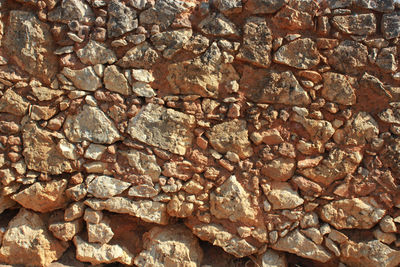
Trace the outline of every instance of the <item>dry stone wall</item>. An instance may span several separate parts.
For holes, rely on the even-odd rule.
[[[15,266],[126,266],[264,266],[381,266],[396,267],[400,263],[400,3],[391,0],[49,0],[0,0],[0,263]]]

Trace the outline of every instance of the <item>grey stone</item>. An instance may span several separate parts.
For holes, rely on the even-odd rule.
[[[106,45],[93,40],[89,40],[89,42],[82,48],[77,51],[77,54],[79,58],[84,64],[90,65],[103,64],[107,64],[105,63],[111,64],[118,60],[113,50],[107,48]]]
[[[225,15],[237,14],[238,13],[242,12],[242,1],[240,0],[214,0],[213,3],[216,8],[222,13]]]
[[[98,77],[94,71],[93,67],[90,66],[79,70],[74,70],[67,67],[64,68],[61,73],[66,77],[72,81],[75,86],[79,89],[86,91],[94,91],[101,87],[102,85],[101,79]]]
[[[351,15],[337,16],[333,17],[332,21],[333,25],[341,31],[347,34],[364,35],[370,35],[376,33],[376,16],[372,13],[367,14],[357,14]]]
[[[48,17],[49,21],[57,22],[68,23],[73,20],[77,20],[77,21],[81,22],[85,20],[94,21],[94,13],[90,7],[85,1],[81,0],[62,0],[61,5],[49,12]]]
[[[135,10],[128,7],[122,2],[118,0],[111,0],[108,5],[108,14],[109,18],[107,24],[107,34],[109,38],[118,37],[124,34],[137,28],[138,26],[138,22],[136,12]]]
[[[87,183],[88,181],[87,189],[88,193],[92,194],[94,197],[101,198],[109,198],[114,196],[120,194],[128,188],[131,184],[111,177],[102,175],[103,176],[96,176],[92,175],[87,177]]]
[[[153,44],[158,51],[163,51],[163,57],[168,59],[172,59],[175,54],[184,47],[185,43],[187,43],[192,35],[192,29],[177,29],[179,30],[169,31],[163,32],[152,35],[150,39]]]
[[[218,37],[229,37],[234,36],[238,37],[239,35],[236,25],[223,15],[218,13],[214,13],[212,14],[211,14],[202,21],[200,22],[198,26],[203,33],[206,34]]]
[[[107,89],[113,92],[116,92],[123,95],[129,95],[131,94],[131,90],[127,80],[123,73],[114,65],[113,65],[106,67],[104,71],[104,84]]]
[[[244,8],[253,14],[270,14],[274,13],[284,6],[288,1],[286,0],[248,0]]]
[[[338,104],[345,105],[352,105],[356,103],[356,97],[355,90],[352,85],[348,76],[343,75],[338,73],[331,72],[323,73],[323,78],[324,82],[321,94],[326,100],[334,102]]]
[[[331,56],[328,58],[329,62],[334,69],[339,71],[339,72],[351,74],[357,74],[361,72],[363,67],[367,64],[368,60],[368,50],[366,46],[355,41],[349,40],[345,40],[340,43],[334,50]]]
[[[159,56],[157,52],[146,42],[144,42],[134,47],[126,52],[126,53],[117,63],[118,66],[125,68],[141,68],[148,69],[158,60]]]
[[[277,52],[274,55],[273,60],[278,63],[283,64],[300,69],[309,69],[317,65],[320,61],[319,54],[315,42],[308,38],[304,38],[302,39],[298,39],[287,44],[279,48]]]
[[[384,14],[382,18],[381,28],[384,35],[386,39],[392,39],[400,36],[400,13],[398,10],[397,12],[393,12],[388,14]]]
[[[354,0],[355,4],[360,7],[364,8],[369,9],[380,12],[389,12],[393,11],[395,7],[394,4],[395,1],[393,0]]]

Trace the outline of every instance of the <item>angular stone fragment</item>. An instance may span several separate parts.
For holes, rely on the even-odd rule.
[[[192,35],[192,29],[177,29],[179,30],[169,31],[163,32],[152,35],[150,39],[153,44],[158,51],[163,51],[163,57],[168,59],[172,59],[175,54],[184,47],[185,43],[187,43]]]
[[[333,17],[332,22],[335,27],[341,31],[347,34],[364,35],[370,35],[376,33],[376,16],[372,13],[367,14],[357,14],[351,15],[337,16]]]
[[[309,38],[301,38],[303,39],[298,39],[287,44],[279,48],[277,52],[275,53],[273,58],[274,62],[290,66],[290,67],[294,67],[298,69],[309,69],[317,65],[320,61],[319,54],[314,41]]]
[[[276,243],[272,245],[272,248],[276,250],[284,251],[295,254],[299,256],[321,262],[326,262],[332,259],[332,255],[322,246],[316,244],[304,236],[300,231],[296,229],[288,234],[284,237],[279,239]]]
[[[301,106],[310,104],[311,100],[306,91],[302,88],[294,75],[291,71],[281,72],[271,70],[255,69],[249,67],[245,67],[239,86],[245,90],[245,95],[252,101],[259,103],[276,103],[290,105],[296,105]]]
[[[172,217],[185,218],[191,216],[194,210],[194,204],[183,200],[179,200],[178,196],[174,195],[170,201],[168,202],[167,209],[168,214]]]
[[[268,200],[272,205],[273,209],[277,210],[280,209],[293,209],[303,204],[304,200],[300,197],[296,191],[292,189],[289,183],[283,182],[273,182],[271,185],[271,190],[267,195]]]
[[[400,124],[400,108],[388,108],[378,114],[379,119],[386,123],[391,124]]]
[[[62,90],[55,90],[42,86],[32,86],[32,94],[40,101],[48,101],[58,97],[64,94],[64,91]]]
[[[289,1],[285,0],[248,0],[244,8],[253,14],[271,14],[276,12],[277,11],[284,5]]]
[[[352,267],[362,266],[369,267],[383,266],[392,267],[398,266],[400,263],[400,251],[393,249],[377,240],[371,240],[358,243],[352,242],[351,241],[341,246],[341,261],[345,263],[347,266]]]
[[[193,167],[191,162],[184,160],[182,161],[166,162],[163,166],[163,170],[162,174],[166,176],[167,177],[174,177],[185,181],[193,177],[194,172]]]
[[[191,8],[192,8],[196,5],[193,1],[173,0],[157,0],[154,6],[141,12],[139,19],[141,24],[155,24],[159,25],[161,30],[164,31],[168,28],[179,15],[186,12]]]
[[[314,24],[312,15],[306,12],[303,12],[295,9],[289,6],[285,6],[277,12],[277,13],[273,18],[273,22],[279,27],[283,29],[286,29],[294,31],[295,30],[309,30],[313,28]]]
[[[94,91],[102,86],[102,84],[101,80],[95,73],[93,67],[87,67],[79,70],[75,70],[65,67],[62,71],[61,73],[71,80],[75,86],[79,89],[86,91]]]
[[[169,216],[168,216],[166,204],[155,201],[145,200],[134,201],[126,198],[120,197],[113,197],[106,200],[92,199],[88,199],[84,203],[93,209],[98,210],[106,210],[111,212],[127,214],[140,218],[147,222],[160,224],[164,225],[168,224]]]
[[[389,141],[385,146],[382,152],[381,156],[385,167],[389,167],[394,171],[398,173],[400,173],[400,139],[396,138]]]
[[[368,50],[366,46],[360,43],[350,40],[344,40],[335,48],[333,53],[328,59],[332,67],[340,72],[344,73],[353,74],[358,74],[361,70],[368,62]]]
[[[261,169],[261,173],[269,178],[270,178],[277,181],[286,181],[292,177],[295,171],[296,167],[296,161],[293,159],[281,157],[280,157],[266,163]]]
[[[107,223],[103,221],[96,224],[92,223],[87,223],[87,225],[88,241],[91,243],[95,243],[106,244],[113,238],[114,234],[111,228],[108,223]]]
[[[243,61],[248,62],[256,66],[269,68],[271,61],[272,35],[265,19],[257,17],[250,17],[246,22],[243,28],[243,43],[236,58]]]
[[[340,74],[332,72],[328,72],[323,74],[324,84],[321,94],[326,100],[334,102],[343,105],[352,105],[356,103],[356,97],[355,90],[349,80],[347,76]]]
[[[257,223],[257,209],[253,206],[251,202],[250,195],[237,180],[235,176],[231,175],[218,189],[211,193],[210,198],[210,210],[212,215],[219,219],[228,219],[233,222],[241,222],[241,223],[253,225]]]
[[[137,28],[138,24],[138,20],[136,18],[136,11],[126,6],[123,2],[116,0],[111,0],[108,5],[108,10],[107,10],[109,18],[107,24],[107,30],[108,38],[118,37],[124,34]]]
[[[356,0],[354,1],[357,6],[364,8],[369,9],[380,12],[389,12],[394,10],[394,0]]]
[[[75,235],[76,235],[82,230],[83,226],[83,224],[81,220],[74,220],[76,221],[64,222],[58,222],[52,223],[49,225],[49,229],[56,238],[63,241],[69,241],[73,239]]]
[[[208,138],[210,143],[214,149],[221,153],[226,153],[229,151],[233,152],[239,155],[240,158],[247,158],[253,155],[253,150],[250,142],[248,136],[247,123],[243,120],[234,119],[234,120],[229,121],[218,124],[212,127],[210,131],[206,132]]]
[[[378,137],[379,131],[379,125],[371,115],[365,112],[360,112],[355,114],[353,118],[347,121],[344,127],[336,132],[334,136],[334,140],[338,143],[348,145],[363,145],[371,142],[374,138]]]
[[[14,10],[9,12],[8,21],[8,26],[3,39],[2,46],[5,50],[5,54],[11,57],[17,64],[21,68],[31,75],[40,79],[44,82],[49,84],[58,70],[58,59],[53,53],[55,49],[55,43],[50,32],[50,26],[45,23],[40,21],[33,13],[25,11]]]
[[[111,144],[117,141],[122,139],[117,129],[111,120],[97,107],[93,107],[88,105],[84,105],[80,111],[75,115],[68,115],[64,124],[64,131],[67,138],[72,142],[81,142],[85,140],[96,143],[100,143]]]
[[[335,130],[330,122],[325,120],[319,120],[309,119],[304,117],[298,116],[293,116],[293,121],[300,123],[305,129],[310,136],[311,141],[312,141],[316,144],[325,143],[330,139],[335,132]]]
[[[128,188],[131,184],[108,176],[94,176],[92,175],[87,178],[88,183],[87,190],[87,191],[95,197],[100,198],[109,198],[114,196],[120,194]]]
[[[393,46],[393,47],[382,48],[377,57],[375,62],[377,66],[381,68],[384,72],[391,73],[396,71],[398,67],[398,62],[397,47]]]
[[[0,99],[0,112],[3,112],[12,114],[17,116],[21,116],[25,115],[27,111],[29,106],[29,102],[22,97],[13,90],[12,89],[8,89]]]
[[[239,33],[236,27],[236,25],[223,15],[218,13],[215,13],[211,14],[202,21],[200,22],[198,26],[199,28],[204,34],[219,37],[230,37],[234,36],[238,37]]]
[[[35,123],[27,123],[22,130],[22,134],[24,145],[23,155],[27,166],[29,169],[37,171],[56,175],[65,172],[72,172],[74,168],[73,167],[70,161],[65,158],[59,151],[56,144],[53,139],[52,133],[43,129],[39,128]]]
[[[338,229],[369,229],[378,223],[381,218],[385,215],[386,211],[371,197],[360,197],[362,198],[345,199],[341,200],[333,201],[323,206],[321,210],[321,219],[329,223]]]
[[[107,89],[113,92],[115,92],[119,93],[123,95],[129,95],[131,92],[130,87],[126,78],[123,73],[119,71],[117,67],[115,65],[111,65],[111,66],[106,67],[104,71],[104,84]]]
[[[157,52],[146,42],[144,42],[127,51],[125,55],[117,62],[117,65],[123,68],[141,68],[148,69],[158,60],[159,56]]]
[[[145,234],[144,245],[144,250],[134,259],[134,263],[138,266],[150,267],[151,266],[200,266],[203,258],[203,252],[196,237],[190,232],[190,230],[183,225],[175,225],[164,227],[153,227],[150,231]]]
[[[378,78],[374,76],[369,74],[370,73],[365,72],[362,77],[359,83],[360,85],[360,89],[366,90],[371,89],[380,95],[384,95],[389,98],[392,98],[392,94],[391,94],[390,90],[386,89],[386,87]]]
[[[157,95],[155,91],[153,90],[149,84],[142,82],[136,82],[132,84],[132,90],[137,96],[150,98],[155,96]]]
[[[121,152],[128,160],[130,166],[134,167],[138,173],[142,175],[146,175],[150,176],[153,182],[157,182],[161,173],[161,167],[157,164],[156,157],[153,155],[148,155],[142,152],[135,150],[130,150],[126,152]]]
[[[201,239],[209,242],[214,245],[222,247],[226,252],[231,254],[239,258],[247,256],[252,254],[256,252],[257,248],[252,245],[245,240],[241,239],[237,236],[229,232],[225,229],[219,224],[199,224],[192,227],[192,232]]]
[[[18,214],[9,222],[7,230],[3,236],[2,245],[0,249],[0,261],[4,263],[15,265],[22,264],[27,266],[31,265],[40,266],[47,266],[52,262],[60,258],[67,247],[67,245],[54,238],[48,230],[45,222],[37,213],[21,208]]]
[[[337,180],[342,179],[347,175],[353,173],[357,168],[362,159],[362,154],[358,151],[352,151],[351,149],[347,149],[333,148],[329,153],[328,157],[321,162],[321,164],[313,168],[299,169],[298,172],[310,179],[318,183],[322,184],[326,186],[330,185],[333,181]]]
[[[239,76],[232,65],[223,62],[222,54],[215,41],[202,56],[192,59],[168,65],[168,74],[167,78],[173,94],[194,94],[206,97],[218,97],[219,90],[220,86],[239,79]]]
[[[43,213],[51,211],[58,209],[63,208],[67,205],[67,198],[64,191],[67,187],[67,180],[64,179],[60,180],[55,180],[48,182],[37,182],[16,194],[10,197],[24,207],[35,211]]]
[[[88,262],[94,265],[105,263],[112,263],[119,262],[128,265],[132,265],[134,256],[130,253],[128,249],[119,245],[99,244],[94,244],[88,243],[78,236],[73,239],[76,249],[76,257],[79,261]]]
[[[392,39],[400,36],[400,13],[398,10],[397,12],[393,12],[388,14],[384,14],[382,18],[381,28],[384,36],[387,39]]]
[[[225,15],[237,14],[238,13],[242,12],[242,1],[240,0],[217,0],[213,2],[214,6],[222,13]]]
[[[12,207],[16,204],[16,202],[12,200],[9,196],[2,196],[4,195],[0,196],[0,214],[1,214],[6,210]],[[0,241],[0,245],[1,247],[1,243]]]
[[[134,117],[130,120],[128,128],[128,133],[134,138],[149,145],[164,149],[176,154],[183,155],[186,153],[186,149],[192,144],[193,136],[192,130],[195,123],[195,117],[170,109],[165,108],[161,106],[150,103],[141,109],[141,111]]]
[[[77,20],[77,21],[81,22],[85,20],[94,21],[94,13],[90,7],[85,1],[81,0],[62,0],[61,5],[49,12],[48,17],[49,21],[57,22],[68,23],[73,20]]]
[[[288,266],[287,262],[286,255],[283,253],[278,252],[272,249],[269,249],[261,255],[259,256],[260,266],[265,267],[286,267]]]
[[[77,51],[77,54],[79,58],[84,64],[90,65],[103,64],[107,64],[105,63],[111,64],[118,60],[113,50],[107,48],[105,45],[93,40],[89,40],[89,42],[82,48]]]

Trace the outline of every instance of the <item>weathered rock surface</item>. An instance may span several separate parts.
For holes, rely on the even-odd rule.
[[[385,14],[383,15],[381,27],[384,35],[386,39],[392,39],[400,36],[400,32],[399,28],[400,24],[400,12],[392,12],[394,13]]]
[[[107,24],[107,33],[109,38],[121,36],[122,35],[137,28],[138,24],[136,17],[136,11],[127,6],[122,2],[115,0],[111,0],[108,6],[108,10],[109,18]]]
[[[103,44],[95,41],[94,40],[90,40],[85,46],[77,51],[77,55],[81,61],[85,64],[90,65],[103,64],[107,64],[105,63],[111,64],[118,60],[114,52]]]
[[[123,95],[129,95],[131,92],[131,90],[127,80],[124,75],[115,65],[111,65],[111,66],[106,67],[104,71],[104,84],[107,89],[111,91],[119,93]]]
[[[142,152],[135,150],[130,150],[126,152],[122,152],[123,155],[127,158],[130,165],[130,166],[134,167],[137,172],[142,175],[146,175],[150,176],[153,182],[157,182],[161,173],[161,169],[159,165],[158,165],[156,161],[156,157],[153,155],[148,155]]]
[[[332,66],[332,67],[340,72],[344,73],[355,74],[359,73],[361,68],[367,64],[368,51],[367,47],[357,42],[349,40],[345,40],[340,43],[334,50],[333,54],[329,58],[329,62]]]
[[[221,153],[226,153],[229,151],[234,152],[238,154],[240,158],[245,158],[250,157],[253,153],[248,136],[247,125],[245,121],[236,119],[231,121],[226,122],[216,125],[207,133],[210,143],[214,149]]]
[[[87,178],[88,180],[87,192],[93,195],[94,197],[99,198],[105,199],[110,198],[116,195],[120,194],[128,188],[131,184],[108,176],[90,176]]]
[[[223,15],[222,14],[214,13],[205,18],[201,23],[200,21],[199,27],[204,34],[220,37],[238,36],[239,34],[238,30],[236,26],[236,25]]]
[[[53,54],[55,47],[53,39],[51,35],[49,25],[39,20],[34,13],[18,10],[14,10],[9,13],[8,26],[2,41],[3,46],[7,52],[13,59],[19,67],[31,75],[37,77],[46,83],[50,83],[50,82],[58,70],[57,58]]]
[[[134,263],[138,266],[198,266],[202,262],[203,252],[196,237],[192,234],[190,230],[183,225],[177,225],[162,227],[155,227],[145,234],[144,245],[144,250],[134,259]]]
[[[62,0],[61,5],[57,7],[48,14],[48,18],[50,21],[54,21],[58,22],[67,23],[73,20],[79,21],[80,22],[86,20],[94,20],[94,14],[92,10],[88,4],[82,0]]]
[[[64,124],[64,131],[67,138],[72,142],[81,142],[85,140],[97,143],[111,144],[117,141],[123,139],[113,123],[98,107],[94,107],[87,105],[83,105],[83,106],[76,115],[68,115]]]
[[[183,155],[186,153],[186,149],[191,145],[193,137],[191,130],[194,126],[195,120],[193,116],[178,112],[172,109],[168,109],[154,104],[149,104],[140,111],[138,115],[130,120],[128,128],[128,133],[134,138],[146,144],[161,148],[176,154]]]
[[[62,74],[63,74],[69,79],[70,79],[77,88],[86,91],[94,91],[102,86],[101,80],[95,73],[93,68],[91,67],[87,67],[80,70],[73,70],[67,67],[62,70]]]
[[[330,101],[335,102],[342,105],[352,105],[356,103],[356,97],[355,90],[350,82],[348,77],[338,73],[329,72],[323,74],[324,84],[323,88],[321,92],[322,96],[326,99]]]
[[[347,34],[366,35],[374,34],[376,30],[376,19],[373,13],[367,14],[359,14],[340,16],[335,16],[332,20],[333,25],[341,31]]]
[[[24,147],[23,154],[25,158],[25,162],[28,168],[37,171],[56,175],[65,172],[72,172],[74,168],[71,162],[62,155],[59,151],[55,142],[54,142],[52,133],[46,130],[40,128],[34,123],[29,123],[24,126],[23,131],[23,135]]]
[[[270,192],[268,192],[267,197],[269,201],[272,205],[272,208],[277,210],[280,209],[293,209],[303,204],[304,200],[300,197],[296,191],[291,188],[290,184],[283,182],[273,182],[270,187]]]
[[[279,48],[279,50],[274,54],[273,58],[274,62],[287,65],[299,69],[308,69],[312,68],[317,65],[320,61],[319,54],[314,41],[308,38],[302,38],[304,39],[299,39],[292,42]]]
[[[338,229],[350,229],[354,228],[363,229],[370,229],[384,216],[386,211],[371,197],[365,197],[361,198],[346,199],[334,201],[322,207],[321,213],[321,217],[323,220],[328,222]]]
[[[245,6],[245,9],[254,14],[269,14],[274,13],[277,11],[284,5],[289,1],[285,0],[248,0]]]
[[[21,116],[25,115],[27,111],[29,106],[29,102],[27,101],[13,90],[12,89],[8,89],[1,98],[0,101],[0,112],[4,112],[12,114],[17,116]]]
[[[139,45],[134,47],[126,52],[126,53],[117,63],[120,67],[127,68],[143,68],[147,69],[151,68],[152,65],[155,64],[159,57],[158,53],[146,42],[143,42],[143,43]]]
[[[42,266],[47,266],[61,257],[67,246],[52,236],[50,232],[47,229],[46,222],[36,213],[22,208],[17,215],[11,220],[3,237],[2,244],[0,251],[0,261],[9,264],[18,264]]]

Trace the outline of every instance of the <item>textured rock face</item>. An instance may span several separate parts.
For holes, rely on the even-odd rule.
[[[164,266],[171,267],[336,266],[396,266],[400,264],[400,61],[400,4],[398,0],[43,0],[0,0],[0,264],[28,266]]]

